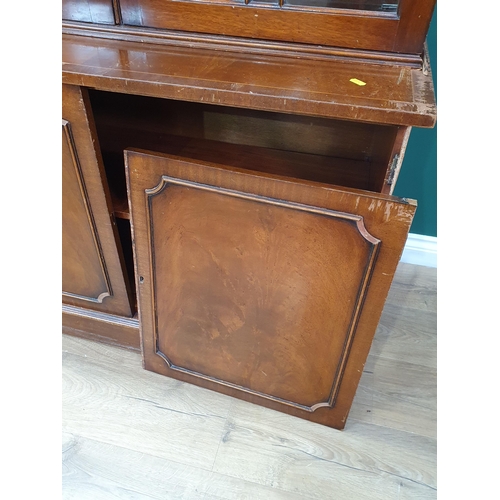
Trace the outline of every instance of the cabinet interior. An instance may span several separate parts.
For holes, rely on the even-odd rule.
[[[236,108],[222,106],[92,90],[88,92],[115,214],[130,280],[134,281],[128,205],[127,199],[123,151],[128,148],[136,148],[166,153],[193,160],[200,160],[245,169],[350,188],[381,192],[399,127]]]

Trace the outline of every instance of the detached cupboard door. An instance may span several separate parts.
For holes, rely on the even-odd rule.
[[[113,217],[102,164],[86,91],[76,86],[63,85],[62,155],[63,182],[62,231],[62,285],[63,303],[127,317],[132,315],[123,262]]]
[[[340,429],[344,426],[383,307],[415,210],[415,203],[390,196],[268,175],[158,154],[127,150],[126,159],[137,276],[139,284],[139,311],[144,360],[146,369]]]

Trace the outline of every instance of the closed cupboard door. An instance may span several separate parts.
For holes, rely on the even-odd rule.
[[[128,150],[126,156],[137,277],[139,284],[139,309],[145,367],[150,370],[337,428],[343,428],[415,210],[415,203],[365,191],[348,190],[324,184],[295,180],[164,155]]]
[[[128,291],[117,233],[111,213],[109,200],[97,142],[93,133],[92,119],[85,90],[74,86],[63,86],[62,155],[63,182],[62,231],[62,275],[63,303],[128,317],[132,315]]]

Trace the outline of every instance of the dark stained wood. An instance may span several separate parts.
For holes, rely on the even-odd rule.
[[[64,85],[63,90],[63,245],[63,299],[65,303],[125,316],[132,316],[127,279],[123,272],[123,259],[115,225],[111,214],[109,194],[104,176],[96,134],[92,122],[90,107],[86,91],[76,87]]]
[[[64,195],[62,213],[63,246],[62,251],[63,260],[62,283],[63,294],[96,303],[100,303],[107,297],[111,296],[111,288],[92,212],[88,202],[87,191],[82,177],[80,165],[69,123],[63,119],[62,130],[62,187]]]
[[[221,107],[97,92],[93,91],[90,95],[101,146],[106,163],[107,175],[117,187],[113,204],[116,215],[123,217],[126,211],[124,179],[120,179],[123,171],[123,150],[132,147],[169,153],[187,158],[198,159],[253,170],[367,190],[376,191],[379,177],[383,179],[397,128],[352,122],[326,120]]]
[[[392,194],[395,188],[404,157],[411,131],[411,127],[400,127],[393,143],[389,161],[389,167],[385,173],[381,191],[385,194]],[[379,175],[383,172],[379,171]]]
[[[396,52],[423,53],[424,44],[427,33],[436,4],[436,0],[400,0],[399,12],[400,22],[399,22],[397,35],[394,42],[393,50]]]
[[[63,82],[116,92],[279,112],[378,123],[431,127],[435,124],[436,112],[434,94],[431,76],[413,68],[341,60],[311,61],[304,59],[292,60],[286,57],[226,52],[112,40],[86,38],[72,35],[63,35]],[[359,86],[351,82],[352,77],[365,82],[366,86]]]
[[[371,180],[373,165],[368,162],[338,158],[327,157],[247,146],[236,145],[201,139],[165,135],[158,137],[147,136],[149,140],[139,141],[130,141],[129,146],[150,148],[155,151],[172,154],[188,159],[216,162],[223,165],[285,176],[294,179],[303,179],[331,184],[338,184],[364,190],[369,190],[373,187]],[[130,218],[127,200],[115,194],[113,201],[113,208],[116,216],[126,219]],[[125,135],[120,136],[126,139]]]
[[[308,117],[241,109],[95,91],[89,91],[95,120],[105,160],[108,179],[113,179],[112,190],[114,212],[117,217],[128,218],[125,182],[123,170],[123,150],[131,147],[167,153],[184,157],[298,178],[380,192],[392,158],[398,127]]]
[[[340,16],[327,10],[321,14],[293,9],[268,8],[254,4],[244,5],[239,4],[201,3],[165,0],[121,0],[123,23],[128,25],[235,36],[249,37],[262,39],[326,45],[383,51],[391,49],[398,27],[397,17],[375,16],[367,16],[351,11],[347,14]]]
[[[312,44],[378,51],[394,51],[402,53],[422,54],[425,38],[436,0],[426,0],[418,2],[411,0],[400,0],[399,13],[371,13],[366,11],[305,8],[286,5],[282,8],[254,3],[246,5],[214,1],[201,3],[178,0],[121,0],[122,16],[124,24],[129,25],[193,32]]]
[[[370,181],[371,163],[363,161],[293,152],[249,146],[236,145],[203,139],[189,138],[174,136],[162,136],[155,146],[154,150],[188,158],[212,162],[218,162],[223,165],[284,176],[296,179],[301,179],[367,190],[373,190]]]
[[[115,217],[128,220],[130,219],[130,213],[126,196],[122,196],[127,193],[115,193],[117,192],[111,194],[112,198],[113,212]]]
[[[149,136],[172,135],[212,140],[227,143],[301,153],[357,160],[366,160],[387,163],[398,127],[342,120],[336,120],[213,105],[104,92],[89,91],[102,149],[108,150],[110,143],[117,145],[111,150],[119,152],[130,146],[146,149],[155,149],[150,146],[142,146],[139,141],[147,141]],[[121,133],[129,137],[122,140]],[[132,143],[134,136],[136,144]]]
[[[195,163],[166,155],[126,152],[127,167],[139,301],[145,368],[337,428],[343,428],[415,210],[415,202],[402,202],[396,198],[302,181],[199,162]]]
[[[66,20],[79,21],[90,23],[105,24],[115,24],[115,18],[112,0],[62,0],[62,18]]]
[[[137,318],[125,318],[123,317],[82,308],[63,304],[62,311],[62,329],[64,334],[70,335],[107,344],[138,351],[140,350],[140,341],[139,322]]]

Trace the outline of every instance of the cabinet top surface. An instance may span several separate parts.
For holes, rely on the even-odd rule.
[[[141,95],[314,116],[409,126],[432,127],[437,119],[432,74],[412,67],[351,60],[339,57],[317,58],[292,57],[284,55],[229,51],[181,46],[174,44],[156,44],[136,41],[86,37],[73,34],[63,34],[63,83],[85,86],[102,90]]]

